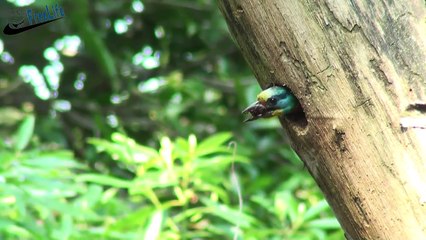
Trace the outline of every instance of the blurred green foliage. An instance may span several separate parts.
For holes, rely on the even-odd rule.
[[[0,239],[344,239],[340,227],[316,185],[304,168],[302,163],[288,145],[276,119],[243,124],[240,110],[252,101],[260,89],[227,32],[226,25],[214,2],[209,0],[161,0],[34,1],[28,6],[19,6],[26,1],[0,1],[0,22],[3,27],[28,7],[42,12],[46,4],[59,3],[64,9],[66,18],[17,35],[0,37],[0,195]]]

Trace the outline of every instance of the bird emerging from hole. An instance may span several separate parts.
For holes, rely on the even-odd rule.
[[[292,113],[296,112],[300,109],[300,105],[297,99],[289,89],[285,87],[281,86],[272,86],[259,93],[257,97],[257,101],[252,104],[248,107],[242,112],[243,114],[248,113],[252,116],[243,121],[246,122],[256,120],[260,118],[268,118],[276,116],[281,116]]]

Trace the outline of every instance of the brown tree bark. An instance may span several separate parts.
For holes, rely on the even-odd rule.
[[[226,19],[232,35],[252,69],[260,84],[264,87],[272,83],[285,84],[291,89],[302,104],[307,123],[300,120],[281,119],[283,127],[288,133],[293,146],[322,190],[346,233],[350,239],[426,239],[426,31],[426,9],[424,0],[364,0],[218,0],[220,8]]]

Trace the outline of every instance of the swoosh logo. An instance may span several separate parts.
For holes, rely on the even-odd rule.
[[[33,28],[49,23],[60,19],[64,17],[60,17],[58,18],[44,22],[39,23],[20,28],[15,28],[14,29],[13,24],[10,23],[4,28],[3,33],[7,35],[13,35],[18,34],[22,32],[27,31]]]

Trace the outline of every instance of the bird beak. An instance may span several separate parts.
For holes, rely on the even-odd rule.
[[[271,116],[271,114],[270,110],[263,105],[263,104],[258,101],[256,101],[245,109],[244,109],[242,113],[244,114],[248,113],[250,114],[249,118],[245,119],[244,122],[252,121],[260,118],[269,117]]]

